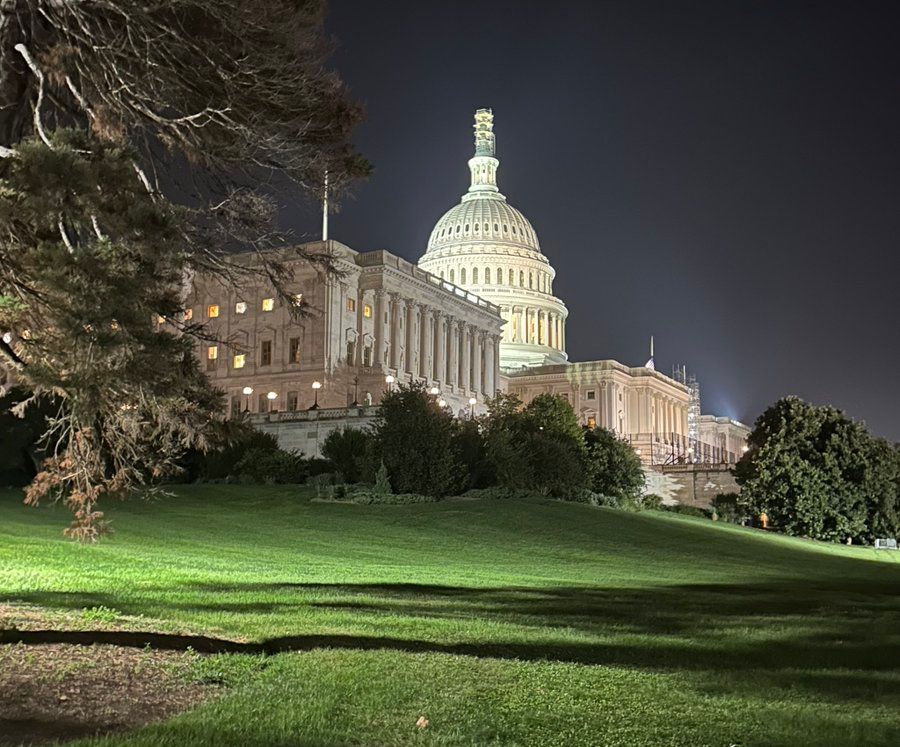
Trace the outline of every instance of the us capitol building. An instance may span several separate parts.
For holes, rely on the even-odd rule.
[[[748,429],[737,421],[700,414],[698,397],[685,377],[678,381],[655,370],[652,359],[637,368],[611,360],[569,362],[566,350],[567,305],[553,291],[555,272],[527,218],[500,193],[492,111],[484,108],[475,113],[475,153],[468,161],[472,186],[436,223],[418,265],[384,250],[360,252],[327,237],[327,211],[322,241],[304,245],[305,250],[331,254],[340,273],[326,276],[306,263],[296,263],[294,284],[313,313],[296,321],[268,287],[238,290],[196,278],[185,314],[204,323],[225,343],[205,343],[198,352],[212,380],[226,392],[231,416],[246,412],[257,427],[277,434],[283,445],[316,456],[325,437],[335,428],[364,426],[375,418],[382,394],[399,383],[422,382],[436,398],[461,418],[484,412],[486,399],[502,391],[516,394],[525,402],[547,391],[567,398],[583,425],[606,427],[631,442],[646,464],[697,462],[730,463],[740,456]]]

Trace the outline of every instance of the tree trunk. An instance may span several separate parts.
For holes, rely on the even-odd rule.
[[[23,57],[15,48],[15,44],[24,43],[28,45],[33,27],[33,10],[29,0],[0,0],[0,146],[13,147],[30,130],[30,97],[31,75]]]

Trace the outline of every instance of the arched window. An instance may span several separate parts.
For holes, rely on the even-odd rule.
[[[517,233],[517,230],[515,225],[513,225],[512,229],[512,233],[515,234]]]
[[[505,224],[504,223],[503,228],[504,233],[508,233],[509,228],[507,224]]]
[[[484,232],[488,232],[489,230],[489,224],[486,222],[484,225]]]
[[[508,274],[508,284],[510,285],[514,285],[514,271],[513,269],[509,269]]]
[[[489,267],[486,267],[484,271],[484,282],[489,285],[491,282],[491,272]]]
[[[477,267],[475,267],[472,271],[472,283],[474,284],[478,284],[479,280],[479,272]]]
[[[503,284],[503,275],[502,268],[497,268],[496,274],[497,282],[498,285]]]
[[[534,276],[533,272],[529,272],[529,288],[532,289],[534,288]]]
[[[439,277],[442,279],[444,279],[445,275],[444,271],[442,268],[439,273]]]
[[[450,268],[449,273],[449,281],[452,283],[456,282],[455,281],[455,270]]]
[[[525,280],[524,271],[520,271],[519,274],[519,285],[522,287],[526,286],[525,285]]]
[[[466,283],[466,270],[465,268],[461,268],[460,273],[460,285],[465,285]]]
[[[469,224],[465,224],[465,233],[468,233],[470,228]]]
[[[499,233],[499,224],[495,223],[494,225],[494,229],[495,233]]]

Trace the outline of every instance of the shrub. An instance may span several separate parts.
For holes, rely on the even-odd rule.
[[[383,495],[388,495],[393,492],[391,486],[388,475],[386,465],[382,461],[375,475],[374,488],[373,487],[374,492]]]
[[[713,511],[719,520],[735,523],[739,523],[747,517],[747,513],[745,507],[741,504],[739,494],[733,493],[727,493],[725,494],[719,494],[712,500]]]
[[[322,454],[331,463],[331,469],[342,474],[346,481],[352,483],[360,482],[363,476],[370,442],[372,438],[371,434],[363,430],[352,428],[347,428],[340,430],[335,430],[328,435],[322,446]]]
[[[238,475],[243,482],[285,484],[297,484],[304,483],[308,477],[308,463],[299,454],[278,449],[273,451],[265,448],[252,448],[247,450],[234,467],[234,473]]]
[[[542,497],[544,497],[533,491],[502,486],[495,485],[490,487],[482,488],[474,488],[463,493],[462,497],[480,500],[521,500]]]
[[[631,445],[616,435],[613,431],[600,427],[593,429],[585,429],[584,435],[589,463],[590,486],[593,491],[605,495],[618,497],[623,505],[627,504],[637,508],[642,508],[641,494],[645,484],[645,477],[640,459]]]
[[[650,493],[641,497],[640,504],[641,509],[648,510],[660,510],[663,506],[663,498],[657,494]]]
[[[380,409],[379,418],[373,430],[374,457],[385,465],[392,489],[399,493],[417,493],[436,496],[450,495],[466,484],[466,478],[454,437],[458,424],[447,409],[439,407],[433,396],[429,395],[422,383],[403,385],[383,397]]]
[[[375,504],[386,505],[401,505],[436,502],[436,497],[413,493],[385,493],[377,492],[370,487],[364,487],[349,492],[347,497],[355,503],[371,505]]]
[[[694,506],[684,504],[666,505],[665,504],[661,506],[664,510],[683,515],[705,518],[711,518],[711,511]]]

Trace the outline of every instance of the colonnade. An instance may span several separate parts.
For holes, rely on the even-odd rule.
[[[561,351],[565,351],[565,317],[557,313],[543,308],[520,305],[514,305],[503,309],[503,316],[508,322],[504,333],[506,342],[524,343],[547,346]]]
[[[374,363],[409,377],[467,392],[494,397],[499,384],[499,350],[500,336],[485,330],[465,319],[425,303],[393,293],[378,289],[373,291],[364,291],[357,311],[359,330],[363,329],[364,308],[372,308],[374,316]],[[361,348],[357,353],[356,365],[361,365],[363,352]]]

